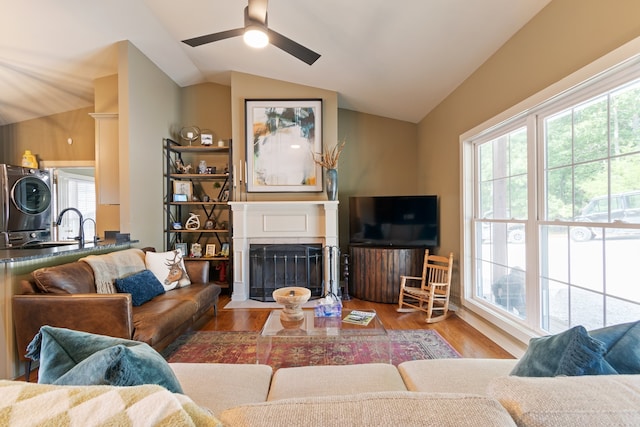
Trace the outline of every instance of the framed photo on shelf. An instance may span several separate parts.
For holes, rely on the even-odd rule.
[[[319,192],[323,190],[322,167],[316,164],[313,158],[313,153],[322,153],[322,99],[267,99],[265,100],[245,100],[246,141],[247,165],[245,178],[248,192]]]
[[[191,251],[189,255],[191,257],[199,258],[202,257],[202,248],[201,244],[196,242],[196,243],[191,244]]]
[[[229,255],[229,244],[227,243],[223,243],[221,249],[220,255],[226,257],[230,256]]]
[[[201,136],[201,144],[204,145],[209,146],[213,144],[213,134],[209,133],[202,133]]]
[[[214,244],[207,244],[206,247],[205,257],[213,257],[216,255],[215,248],[216,250],[216,245]]]
[[[229,201],[229,191],[230,190],[226,189],[221,192],[220,199],[221,202],[225,202]]]
[[[183,257],[187,257],[189,255],[187,243],[175,243],[174,247],[176,250],[180,250]]]
[[[193,193],[193,185],[191,181],[183,181],[177,180],[173,182],[173,201],[190,201],[192,197]],[[179,197],[177,198],[181,200],[176,200],[176,196],[180,196],[180,195],[185,195],[187,198]]]

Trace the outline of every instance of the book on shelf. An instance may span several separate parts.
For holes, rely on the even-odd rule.
[[[375,312],[366,311],[352,310],[343,320],[343,322],[348,323],[366,326],[370,323],[372,319],[376,316]]]

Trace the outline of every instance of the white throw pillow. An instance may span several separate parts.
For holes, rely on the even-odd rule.
[[[162,284],[166,291],[172,290],[177,287],[182,287],[190,285],[191,283],[186,271],[181,250],[177,249],[172,251],[156,253],[157,252],[147,252],[145,258],[146,268],[152,272]]]

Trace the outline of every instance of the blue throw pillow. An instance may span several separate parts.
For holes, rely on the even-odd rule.
[[[640,374],[640,321],[621,324],[590,331],[588,335],[604,343],[606,350],[604,354],[604,359],[620,374]]]
[[[158,384],[173,392],[182,393],[181,387],[171,368],[161,355],[145,343],[49,326],[43,326],[28,347],[26,356],[34,360],[40,360],[38,382],[45,384],[93,385],[106,384],[126,386],[148,384]]]
[[[121,278],[115,279],[115,286],[119,293],[131,293],[132,301],[133,306],[139,306],[159,295],[164,294],[165,290],[163,286],[156,277],[150,270],[143,270],[143,271]]]
[[[578,326],[556,335],[531,339],[527,351],[513,369],[510,375],[529,377],[550,377],[562,375],[571,376],[583,375],[616,374],[615,370],[607,363],[603,356],[605,352],[605,346],[602,342],[591,337],[583,326]]]

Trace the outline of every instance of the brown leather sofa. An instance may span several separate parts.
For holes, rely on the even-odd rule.
[[[27,346],[43,324],[145,342],[160,352],[212,308],[215,316],[221,287],[209,282],[209,264],[207,260],[186,262],[185,266],[192,285],[166,292],[137,307],[132,306],[131,295],[126,293],[108,294],[97,294],[93,269],[86,262],[79,261],[38,269],[31,274],[30,280],[23,280],[21,293],[13,296],[13,312],[17,347],[20,359],[26,361],[26,376],[30,369],[30,362],[24,355]]]

